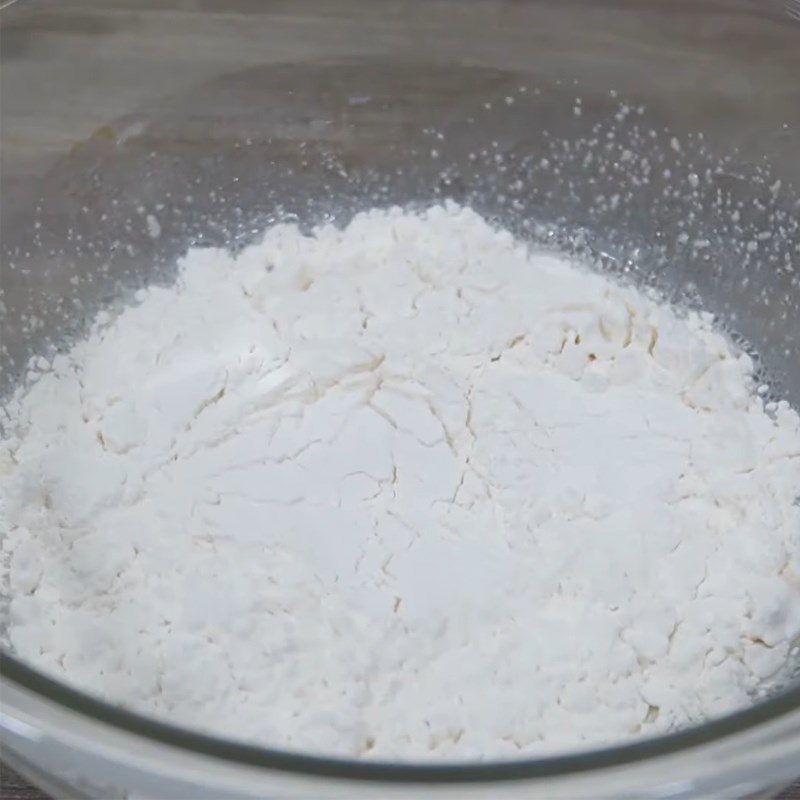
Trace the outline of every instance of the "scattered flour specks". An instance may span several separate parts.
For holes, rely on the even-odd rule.
[[[446,204],[419,214],[395,210],[360,213],[344,231],[328,225],[306,237],[294,225],[277,225],[237,257],[213,248],[189,250],[173,288],[151,287],[117,318],[99,317],[91,335],[65,355],[33,363],[31,382],[6,405],[0,472],[10,642],[20,655],[83,688],[174,721],[275,746],[368,757],[470,759],[557,751],[671,729],[745,704],[782,668],[800,631],[800,419],[785,402],[766,406],[753,387],[752,363],[700,314],[684,314],[551,254],[531,251],[466,208]]]

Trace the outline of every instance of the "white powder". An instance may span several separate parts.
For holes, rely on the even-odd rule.
[[[752,383],[752,364],[699,314],[686,315],[552,255],[530,251],[468,210],[449,205],[414,214],[396,210],[362,213],[343,231],[327,225],[306,237],[293,225],[278,225],[238,257],[213,249],[190,250],[174,288],[151,288],[116,319],[99,318],[90,337],[50,363],[37,361],[33,384],[10,403],[0,471],[0,525],[7,530],[10,641],[22,656],[85,689],[179,722],[275,746],[381,758],[506,758],[601,743],[701,720],[743,704],[785,665],[800,625],[800,418],[783,402],[766,410]]]

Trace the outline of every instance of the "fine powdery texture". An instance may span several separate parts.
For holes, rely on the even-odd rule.
[[[28,384],[6,405],[0,474],[10,643],[22,657],[65,680],[130,707],[213,732],[284,748],[381,759],[481,759],[560,751],[673,729],[745,705],[784,671],[800,628],[800,418],[786,403],[766,403],[755,390],[752,365],[703,314],[685,313],[559,256],[529,249],[470,210],[447,203],[418,214],[391,208],[360,214],[343,230],[327,225],[306,236],[295,225],[279,224],[237,256],[213,248],[188,251],[174,287],[150,287],[117,317],[98,317],[90,336],[65,355],[34,361]]]

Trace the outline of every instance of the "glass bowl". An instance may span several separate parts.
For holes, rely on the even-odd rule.
[[[759,367],[780,396],[800,402],[800,200],[800,11],[795,3],[739,0],[572,0],[380,0],[261,2],[257,0],[20,0],[2,5],[2,263],[0,304],[0,395],[20,382],[30,356],[59,347],[86,329],[96,310],[122,304],[142,285],[172,281],[176,256],[197,243],[239,248],[275,220],[344,222],[363,207],[454,199],[468,204],[528,240],[555,243],[609,270],[720,315],[741,344],[759,355]],[[359,762],[272,750],[179,728],[129,712],[49,678],[5,649],[1,654],[3,679],[0,730],[3,758],[59,796],[146,797],[465,797],[630,798],[750,797],[788,782],[800,774],[800,686],[797,682],[739,712],[687,730],[611,748],[516,761],[451,765]]]

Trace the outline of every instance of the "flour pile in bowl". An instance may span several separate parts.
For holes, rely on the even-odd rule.
[[[117,317],[99,316],[89,338],[51,361],[36,360],[30,382],[7,406],[0,475],[12,646],[20,656],[73,684],[171,721],[282,748],[386,759],[475,759],[561,751],[673,729],[744,705],[784,668],[800,629],[800,418],[787,404],[763,402],[754,385],[752,362],[701,314],[687,314],[555,255],[531,250],[468,209],[449,204],[417,214],[396,209],[361,213],[343,230],[327,225],[306,236],[295,225],[277,225],[237,257],[216,249],[189,250],[174,287],[149,289]]]

